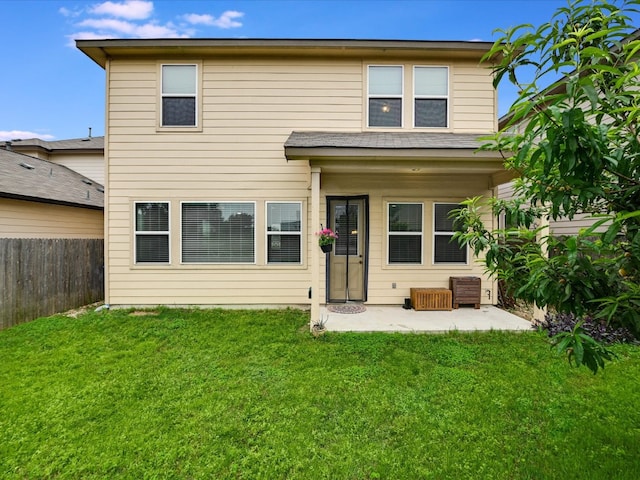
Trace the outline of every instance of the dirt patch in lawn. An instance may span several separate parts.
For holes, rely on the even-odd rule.
[[[90,310],[92,310],[98,307],[104,303],[101,301],[95,303],[83,306],[64,312],[63,315],[70,318],[76,318]]]

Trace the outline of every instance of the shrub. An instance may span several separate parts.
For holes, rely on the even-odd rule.
[[[538,326],[548,332],[549,337],[553,337],[564,332],[572,332],[578,322],[583,321],[581,327],[584,332],[598,342],[604,344],[608,345],[616,343],[636,343],[637,341],[631,331],[624,327],[619,327],[608,324],[604,319],[596,319],[590,316],[586,316],[581,318],[572,313],[546,313],[544,321]]]

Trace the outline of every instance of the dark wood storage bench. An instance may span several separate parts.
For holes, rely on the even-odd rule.
[[[457,309],[460,304],[473,304],[475,309],[480,309],[481,293],[481,279],[478,277],[450,277],[450,288],[452,292],[453,309]]]

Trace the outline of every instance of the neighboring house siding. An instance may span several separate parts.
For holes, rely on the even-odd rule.
[[[36,202],[0,198],[0,238],[93,238],[100,239],[104,237],[103,230],[104,217],[102,210],[96,210]]]
[[[54,163],[63,165],[104,186],[104,156],[101,152],[100,154],[95,154],[67,155],[65,154],[49,155],[48,160]]]
[[[549,230],[553,236],[576,236],[580,231],[582,229],[591,227],[595,221],[589,214],[579,214],[574,216],[571,220],[565,217],[562,217],[556,220],[551,219],[549,222]],[[514,195],[514,186],[512,182],[498,186],[498,198],[505,200],[513,199]],[[607,224],[602,226],[595,230],[601,232],[606,230]],[[501,229],[504,225],[500,225]]]
[[[181,63],[197,62],[201,66],[202,118],[201,131],[187,132],[158,129],[158,72],[161,61],[111,61],[108,68],[108,164],[105,182],[108,186],[107,223],[108,301],[113,305],[162,304],[309,304],[311,248],[316,255],[318,225],[310,225],[310,169],[306,162],[287,162],[282,151],[284,143],[293,130],[359,132],[366,128],[366,65],[380,63],[376,60],[268,59],[180,59]],[[411,286],[447,286],[449,274],[482,275],[482,270],[471,258],[467,266],[431,267],[431,205],[433,201],[458,201],[472,194],[491,194],[486,176],[436,176],[427,181],[406,175],[390,181],[387,175],[368,176],[366,183],[361,175],[322,175],[323,195],[364,194],[370,195],[371,233],[370,244],[369,303],[401,303]],[[180,261],[180,201],[241,201],[256,202],[256,265],[182,265]],[[494,96],[489,71],[466,63],[452,66],[452,91],[450,117],[450,132],[485,132],[495,130]],[[386,199],[399,201],[405,198],[418,199],[425,203],[425,231],[424,266],[386,267],[386,238],[384,206]],[[303,218],[302,265],[266,265],[265,224],[265,201],[302,201]],[[133,203],[137,201],[170,202],[171,265],[135,265],[133,255],[134,238]],[[324,300],[325,291],[313,292]],[[476,95],[489,97],[479,102]],[[492,288],[487,279],[482,287]],[[321,219],[327,218],[322,206]]]

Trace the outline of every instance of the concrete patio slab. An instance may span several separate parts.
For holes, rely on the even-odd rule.
[[[377,306],[366,305],[366,311],[359,313],[353,313],[345,314],[328,311],[326,306],[321,307],[321,316],[326,319],[326,330],[344,332],[421,332],[442,333],[450,331],[486,331],[493,330],[516,331],[524,331],[533,329],[531,322],[494,306],[482,305],[480,309],[468,308],[461,308],[448,311],[424,311],[406,310],[399,306]]]

